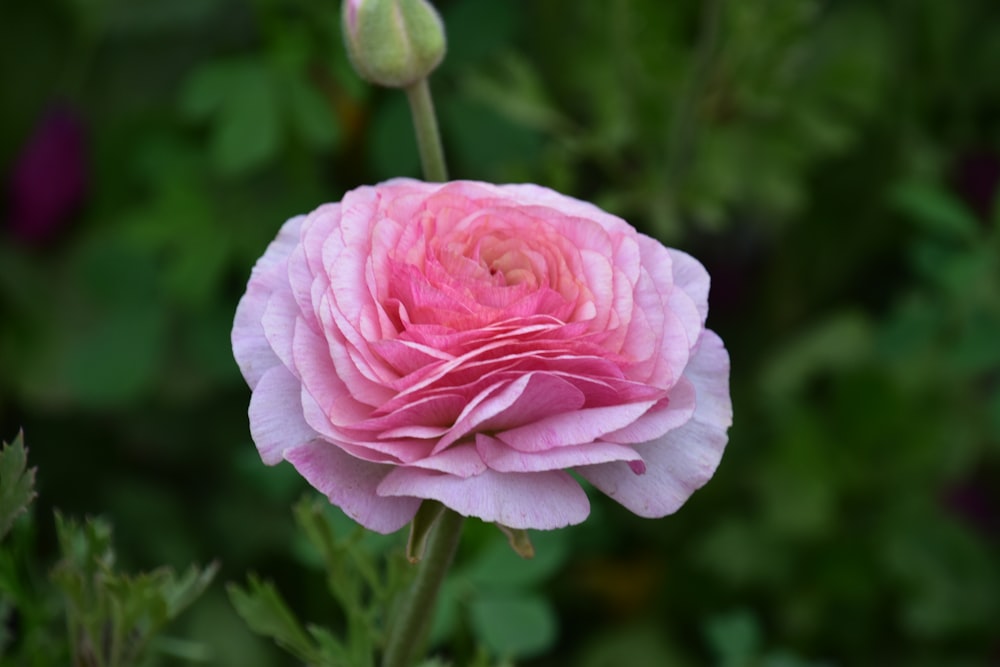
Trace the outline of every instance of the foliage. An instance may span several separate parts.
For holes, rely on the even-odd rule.
[[[117,571],[109,524],[101,520],[88,520],[84,525],[55,514],[61,556],[43,585],[37,562],[29,550],[30,532],[19,532],[0,552],[0,609],[3,615],[4,631],[0,638],[0,658],[13,660],[13,664],[47,666],[70,664],[75,666],[126,667],[147,664],[152,652],[171,654],[190,660],[204,660],[205,649],[193,643],[160,636],[164,628],[199,596],[213,579],[218,566],[201,569],[192,566],[180,578],[168,567],[133,576]],[[15,499],[16,514],[23,512],[33,493],[34,468],[25,473],[25,451],[20,434],[11,446],[4,444],[0,459],[0,498]],[[66,632],[55,631],[62,616]]]
[[[312,623],[304,628],[273,585],[251,575],[246,587],[230,585],[228,591],[234,607],[255,632],[267,636],[308,665],[328,667],[374,667],[377,649],[384,643],[385,622],[394,597],[403,590],[409,581],[401,548],[385,550],[391,542],[371,539],[359,526],[349,527],[346,536],[338,537],[322,504],[315,500],[303,499],[294,508],[296,524],[309,543],[308,558],[317,562],[325,575],[328,591],[344,615],[342,633]]]
[[[35,497],[35,468],[27,469],[27,452],[23,444],[23,434],[19,433],[11,444],[4,443],[0,452],[0,541],[8,533],[17,517],[27,511],[28,506]]]

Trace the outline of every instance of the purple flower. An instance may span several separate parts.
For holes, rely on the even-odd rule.
[[[70,219],[85,197],[87,181],[85,127],[75,111],[64,105],[54,105],[45,113],[13,163],[8,184],[9,203],[8,222],[10,230],[18,238],[29,243],[40,243],[51,239]]]

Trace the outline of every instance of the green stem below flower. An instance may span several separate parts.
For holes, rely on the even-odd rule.
[[[423,639],[432,618],[438,592],[458,547],[464,518],[452,510],[445,508],[438,520],[429,539],[425,556],[421,562],[415,579],[395,618],[382,661],[382,667],[411,667],[416,650]]]
[[[438,182],[443,182],[448,180],[447,170],[432,98],[427,78],[423,78],[405,89],[411,110],[424,176],[427,181]]]

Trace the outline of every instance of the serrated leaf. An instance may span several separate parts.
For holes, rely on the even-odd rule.
[[[555,615],[549,603],[543,598],[536,596],[517,597],[484,597],[470,602],[470,618],[476,637],[498,655],[514,658],[525,658],[542,653],[552,645],[557,637]]]
[[[169,585],[165,587],[164,596],[166,602],[168,618],[173,618],[190,605],[201,595],[211,582],[218,571],[220,565],[216,562],[212,562],[204,570],[192,565],[180,579],[171,578]]]
[[[243,588],[235,584],[230,584],[227,589],[230,599],[237,612],[254,632],[271,638],[281,646],[306,662],[316,661],[317,653],[315,646],[272,583],[262,581],[252,574],[248,580],[248,588]]]
[[[27,451],[23,444],[23,433],[18,433],[11,444],[4,444],[0,454],[0,540],[7,534],[17,517],[26,511],[28,506],[35,497],[34,485],[36,469],[27,467]]]

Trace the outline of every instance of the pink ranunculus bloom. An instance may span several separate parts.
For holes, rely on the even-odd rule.
[[[705,327],[709,276],[697,260],[639,233],[619,217],[537,185],[498,185],[462,181],[440,184],[398,179],[348,192],[341,201],[287,221],[255,267],[237,310],[232,337],[235,356],[252,392],[249,409],[250,431],[265,464],[288,460],[309,483],[365,527],[381,532],[394,532],[412,519],[422,499],[436,499],[461,514],[515,528],[552,529],[581,522],[589,513],[589,500],[571,470],[639,516],[660,517],[674,512],[712,476],[721,458],[731,420],[728,355],[720,339]]]

